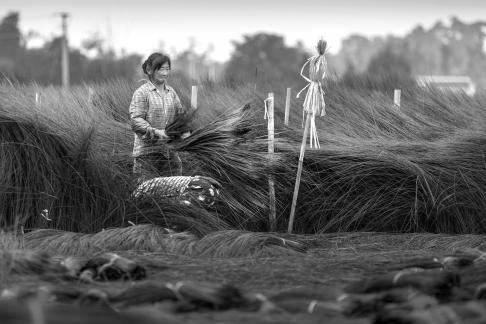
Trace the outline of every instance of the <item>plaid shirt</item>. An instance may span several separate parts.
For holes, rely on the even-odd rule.
[[[184,109],[177,94],[172,87],[166,85],[166,89],[165,93],[159,92],[155,86],[149,81],[136,89],[133,95],[129,110],[132,130],[135,132],[134,141],[133,156],[136,157],[154,152],[151,149],[157,140],[154,136],[154,129],[164,130],[167,124],[171,123],[180,114],[184,112]]]

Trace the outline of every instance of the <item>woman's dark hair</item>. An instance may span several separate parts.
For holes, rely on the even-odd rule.
[[[142,69],[145,74],[148,75],[150,71],[152,73],[157,70],[160,69],[161,66],[167,62],[169,66],[170,69],[171,67],[171,61],[169,56],[161,53],[155,53],[151,54],[142,65]]]

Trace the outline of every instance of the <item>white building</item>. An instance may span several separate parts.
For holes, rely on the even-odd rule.
[[[433,75],[421,75],[416,77],[416,82],[421,86],[430,86],[435,87],[441,89],[445,89],[455,91],[463,91],[467,94],[471,96],[475,94],[476,88],[474,83],[469,76],[453,76],[445,75],[447,76]]]

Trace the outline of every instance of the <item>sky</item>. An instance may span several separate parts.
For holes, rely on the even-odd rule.
[[[147,56],[154,51],[162,49],[171,54],[188,49],[191,43],[197,53],[209,52],[209,57],[216,61],[226,62],[234,48],[232,41],[241,42],[244,35],[264,32],[282,35],[288,45],[294,45],[300,40],[310,51],[321,37],[327,40],[329,51],[334,54],[340,49],[342,40],[352,34],[360,34],[368,37],[392,35],[403,36],[419,24],[428,29],[440,20],[447,24],[453,15],[466,23],[486,20],[486,0],[292,0],[204,0],[136,0],[85,0],[81,1],[65,0],[1,0],[0,17],[4,17],[10,11],[18,11],[20,15],[20,29],[25,33],[31,30],[38,31],[41,37],[32,39],[29,46],[40,46],[44,40],[61,34],[61,19],[58,12],[69,12],[68,29],[69,45],[79,48],[83,40],[98,32],[119,54],[123,50],[128,53],[134,52]]]

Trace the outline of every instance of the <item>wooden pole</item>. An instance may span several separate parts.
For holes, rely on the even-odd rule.
[[[256,92],[257,79],[258,73],[258,69],[259,68],[255,67],[255,73],[254,88],[254,92]]]
[[[395,107],[400,108],[401,94],[401,90],[399,89],[395,89],[394,92],[394,103]]]
[[[291,92],[291,88],[287,88],[286,98],[285,109],[285,114],[284,123],[287,127],[289,124],[289,116],[290,104]]]
[[[304,131],[302,142],[299,159],[296,180],[294,190],[293,198],[292,202],[290,218],[289,217],[288,234],[292,233],[293,226],[296,206],[297,200],[301,179],[302,170],[303,166],[303,161],[305,153],[306,145],[306,141],[309,129],[310,122],[311,118],[311,114],[307,113]]]
[[[69,87],[70,82],[69,61],[69,50],[68,46],[67,25],[67,19],[69,16],[69,14],[64,12],[62,14],[61,12],[62,24],[62,34],[63,32],[62,41],[61,65],[62,69],[62,83],[63,87]]]
[[[20,243],[21,245],[21,249],[24,249],[25,247],[25,237],[24,226],[20,226],[21,241]]]
[[[92,87],[88,87],[88,102],[91,106],[93,103],[94,91]]]
[[[274,94],[269,92],[267,102],[268,100],[267,110],[268,108],[268,147],[269,159],[271,163],[273,160],[275,139],[274,138]],[[274,178],[272,174],[271,174],[268,181],[269,183],[269,225],[270,231],[275,232],[276,230],[276,218],[275,195],[275,189]]]
[[[197,94],[198,90],[197,86],[192,86],[191,93],[191,106],[193,109],[197,109]]]

